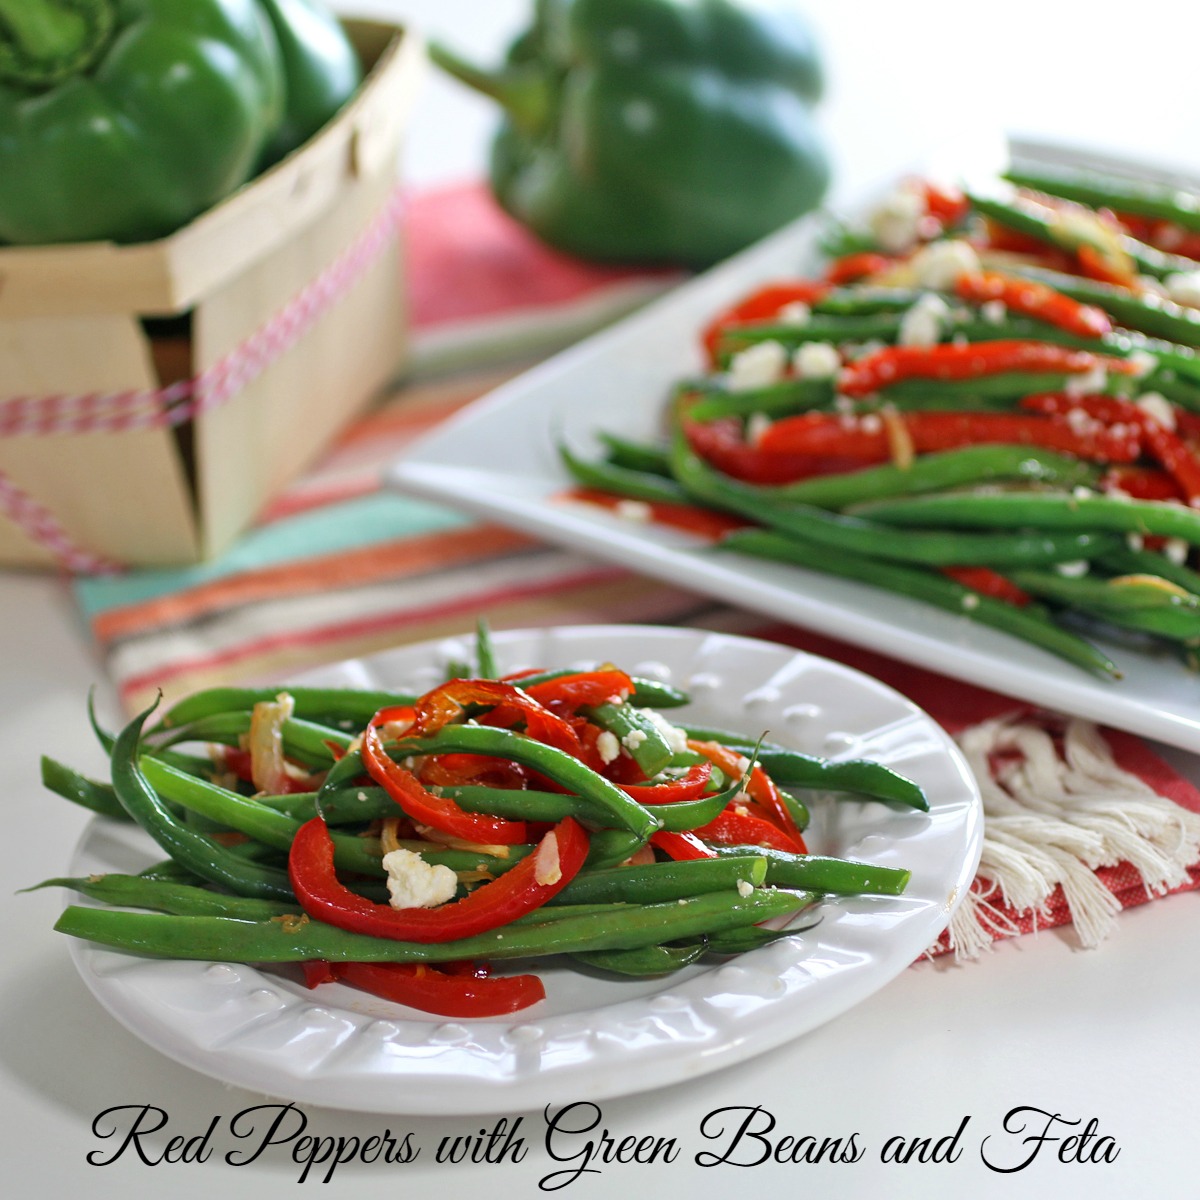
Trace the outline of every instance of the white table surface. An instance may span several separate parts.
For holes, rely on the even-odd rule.
[[[681,1154],[671,1165],[609,1164],[569,1185],[571,1195],[729,1196],[764,1184],[776,1194],[842,1197],[1196,1196],[1192,1088],[1200,1052],[1200,928],[1195,894],[1156,902],[1123,915],[1117,933],[1097,952],[1076,951],[1067,933],[1024,937],[969,965],[918,965],[858,1008],[775,1053],[688,1084],[604,1104],[602,1122],[617,1140],[628,1135],[676,1138]],[[231,1116],[265,1098],[225,1087],[167,1061],[117,1025],[95,1003],[70,966],[65,942],[50,930],[62,900],[58,891],[13,896],[14,890],[62,871],[86,816],[41,791],[37,756],[55,752],[87,771],[102,766],[83,713],[87,689],[97,684],[101,708],[113,713],[113,697],[63,582],[47,577],[0,572],[0,754],[7,767],[3,863],[6,952],[0,986],[0,1164],[4,1196],[267,1198],[294,1194],[300,1172],[283,1150],[239,1168],[220,1161],[233,1142],[220,1131]],[[824,120],[838,146],[842,195],[967,138],[997,137],[1004,128],[1078,140],[1200,166],[1200,77],[1192,67],[1198,20],[1183,4],[1075,4],[813,3],[834,78]],[[441,1166],[432,1160],[439,1139],[493,1126],[493,1119],[353,1115],[309,1107],[309,1134],[333,1138],[410,1132],[424,1153],[410,1165],[347,1163],[326,1186],[311,1176],[305,1186],[329,1197],[487,1190],[497,1198],[540,1195],[539,1180],[555,1168],[542,1147],[542,1115],[525,1113],[521,1131],[531,1151],[521,1164]],[[700,1168],[701,1122],[715,1108],[758,1105],[775,1115],[776,1135],[856,1138],[867,1152],[856,1164]],[[430,75],[404,165],[410,179],[426,182],[478,174],[492,117],[485,105]],[[1001,1131],[1006,1112],[1024,1105],[1096,1124],[1120,1149],[1114,1163],[1059,1163],[1052,1144],[1019,1174],[992,1172],[979,1156],[985,1135],[994,1162],[1012,1164],[1022,1147]],[[153,1104],[169,1113],[168,1129],[145,1145],[161,1154],[165,1135],[194,1136],[218,1121],[208,1162],[147,1165],[128,1153],[109,1166],[89,1166],[85,1155],[108,1148],[91,1130],[102,1110],[126,1104]],[[525,11],[517,0],[366,2],[345,8],[393,12],[480,55],[495,53]],[[878,1149],[893,1134],[936,1139],[954,1132],[966,1116],[959,1160],[949,1164],[881,1164]],[[979,12],[964,28],[963,10]],[[1180,764],[1200,777],[1200,763]]]

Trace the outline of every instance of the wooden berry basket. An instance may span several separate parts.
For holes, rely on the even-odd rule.
[[[306,145],[181,230],[157,242],[118,246],[110,243],[0,248],[0,566],[62,566],[79,572],[121,565],[180,564],[220,553],[260,510],[401,367],[404,356],[404,313],[397,196],[399,147],[423,57],[417,38],[391,24],[349,20],[344,23],[367,69],[362,87],[332,122]]]

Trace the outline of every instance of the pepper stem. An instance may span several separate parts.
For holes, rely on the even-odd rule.
[[[539,134],[549,124],[551,99],[550,89],[545,73],[535,68],[487,71],[463,59],[442,44],[434,41],[427,46],[430,59],[440,68],[467,86],[497,101],[503,108],[514,125],[528,134]]]
[[[0,0],[0,81],[34,89],[48,88],[85,69],[99,56],[108,42],[116,23],[116,0]]]

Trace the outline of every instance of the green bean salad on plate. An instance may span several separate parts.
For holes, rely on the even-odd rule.
[[[822,896],[902,896],[911,876],[906,869],[807,853],[805,793],[881,802],[900,811],[927,812],[923,788],[887,765],[861,758],[828,759],[726,731],[672,722],[664,713],[689,702],[683,690],[606,664],[593,669],[528,670],[500,677],[489,634],[480,626],[473,664],[452,665],[443,682],[420,694],[309,686],[281,689],[213,688],[136,717],[114,735],[93,722],[112,762],[108,780],[90,779],[52,758],[42,760],[48,789],[111,820],[137,823],[166,857],[134,875],[117,872],[48,880],[91,901],[67,907],[55,928],[74,937],[139,956],[293,965],[311,989],[336,981],[417,1010],[453,1017],[490,1017],[523,1010],[546,997],[536,966],[552,958],[615,978],[666,976],[702,959],[740,954],[802,929]]]

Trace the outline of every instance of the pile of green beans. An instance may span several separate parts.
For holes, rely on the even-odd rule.
[[[69,888],[93,903],[69,905],[55,926],[61,932],[134,954],[263,963],[306,961],[428,963],[563,957],[588,969],[626,976],[660,975],[681,969],[707,956],[736,954],[807,927],[824,896],[902,895],[910,878],[905,869],[746,845],[714,847],[715,856],[675,862],[659,851],[649,861],[627,862],[658,830],[677,833],[704,828],[739,798],[749,776],[731,780],[714,767],[711,785],[697,799],[641,804],[576,758],[514,730],[473,723],[469,712],[433,733],[386,743],[395,761],[439,754],[480,754],[532,768],[557,791],[468,785],[442,789],[466,811],[543,824],[574,818],[589,831],[592,849],[582,870],[541,908],[494,931],[433,945],[349,933],[303,912],[289,881],[287,855],[298,828],[319,814],[329,827],[336,867],[346,885],[376,903],[387,903],[381,821],[405,815],[395,799],[368,777],[354,737],[379,709],[413,703],[413,695],[333,689],[287,689],[295,708],[279,729],[285,757],[310,780],[307,790],[268,796],[231,774],[221,749],[244,744],[256,704],[275,701],[280,689],[211,688],[172,705],[152,720],[146,712],[114,735],[93,724],[110,755],[110,778],[89,779],[53,758],[42,759],[46,789],[109,820],[137,823],[168,857],[138,873],[53,878],[35,886]],[[697,727],[684,732],[764,763],[784,786],[830,797],[924,811],[927,800],[918,785],[880,764],[863,761],[831,762],[738,735]],[[636,678],[630,700],[588,709],[588,719],[634,746],[630,753],[650,780],[667,781],[702,760],[695,752],[674,750],[647,706],[669,709],[690,703],[687,695],[665,684]],[[458,847],[405,839],[398,844],[459,874],[459,896],[514,867],[533,851],[533,845]],[[476,678],[497,678],[495,652],[482,625],[477,640]],[[789,810],[802,828],[807,821],[807,806],[788,793]],[[562,671],[529,676],[521,682],[546,681]]]
[[[1123,493],[1110,465],[1027,444],[974,444],[917,454],[882,465],[840,467],[768,485],[750,470],[735,478],[699,454],[691,430],[719,422],[740,431],[741,448],[752,454],[758,430],[802,413],[854,415],[915,412],[1018,413],[1026,396],[1071,390],[1069,374],[1008,370],[973,378],[906,378],[852,401],[838,394],[838,376],[810,378],[788,369],[773,381],[741,386],[727,368],[737,354],[765,342],[780,347],[788,362],[808,342],[833,345],[847,364],[873,347],[901,345],[906,312],[932,295],[944,302],[937,336],[940,343],[1039,342],[1132,362],[1138,369],[1089,383],[1087,391],[1134,403],[1150,392],[1165,400],[1186,444],[1200,406],[1200,308],[1168,299],[1173,277],[1183,274],[1200,286],[1200,193],[1096,171],[1021,167],[1005,177],[1043,203],[966,193],[961,215],[935,235],[980,247],[981,270],[1000,271],[1104,311],[1113,327],[1090,335],[1036,316],[965,301],[951,285],[929,288],[866,228],[843,227],[824,246],[828,255],[885,254],[888,266],[875,276],[814,291],[799,315],[730,322],[709,347],[713,364],[703,375],[681,381],[665,401],[665,438],[644,444],[602,431],[600,456],[564,445],[559,450],[565,470],[583,487],[654,505],[692,505],[740,518],[747,527],[713,538],[716,552],[768,560],[881,588],[1002,631],[1101,679],[1119,679],[1121,653],[1132,650],[1192,666],[1200,650],[1199,492],[1147,439],[1139,465],[1180,479],[1188,502],[1142,500]],[[1103,282],[1062,267],[1098,229],[1045,215],[1060,203],[1165,223],[1196,258],[1168,251],[1122,232],[1110,239],[1138,274],[1134,285]],[[1045,254],[988,254],[989,230],[1000,228],[1044,248]],[[1187,447],[1200,474],[1200,437]],[[1158,399],[1145,412],[1167,423]],[[1118,646],[1111,658],[1096,642]]]

